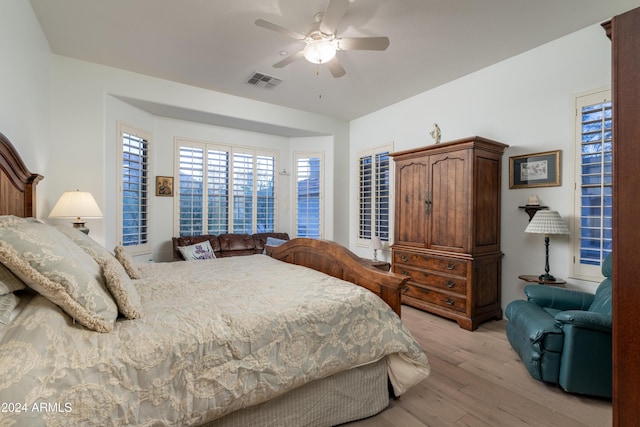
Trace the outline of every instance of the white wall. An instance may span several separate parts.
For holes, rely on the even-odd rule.
[[[528,217],[518,206],[524,205],[531,194],[537,194],[542,203],[559,212],[568,224],[572,223],[574,170],[572,133],[574,124],[573,95],[608,85],[610,81],[610,43],[600,25],[595,25],[540,47],[358,119],[351,122],[351,165],[350,186],[352,195],[357,195],[357,180],[356,155],[359,150],[393,141],[397,151],[432,144],[429,133],[436,121],[442,130],[442,141],[478,135],[511,145],[503,159],[502,201],[501,220],[503,263],[502,298],[503,308],[510,300],[523,298],[523,284],[517,277],[521,274],[541,274],[544,270],[544,236],[524,233]],[[508,189],[509,157],[517,155],[562,149],[562,186],[533,189]],[[570,242],[567,236],[551,236],[550,273],[566,279],[571,269]],[[363,256],[371,256],[371,248],[356,248],[356,235],[350,235],[350,246]],[[593,290],[597,284],[569,279],[572,286]],[[350,217],[352,231],[357,228],[357,206],[352,202]]]
[[[344,158],[348,152],[348,123],[325,117],[188,86],[60,56],[53,56],[54,73],[53,84],[53,145],[55,149],[51,156],[54,166],[51,172],[52,190],[45,198],[43,209],[48,212],[61,192],[82,186],[81,190],[92,192],[105,213],[104,220],[89,220],[87,224],[94,239],[111,249],[116,243],[115,233],[116,221],[116,129],[118,120],[151,133],[154,143],[151,166],[153,175],[173,175],[174,137],[180,137],[231,144],[277,148],[281,151],[281,164],[291,171],[290,152],[307,138],[291,138],[163,117],[148,113],[121,100],[123,97],[195,111],[204,114],[213,114],[283,127],[307,130],[316,134],[328,135],[327,153],[330,170],[334,170],[333,162],[340,152]],[[169,242],[173,234],[173,212],[171,200],[153,197],[152,238],[153,260],[171,260]],[[290,232],[290,218],[286,215],[280,220],[281,230]],[[333,214],[334,190],[329,188],[329,206]],[[72,152],[79,153],[79,161],[70,156]],[[327,238],[334,239],[333,234],[327,234]],[[347,189],[341,189],[342,194],[347,194]],[[344,206],[343,217],[348,215]],[[289,196],[282,199],[290,201]]]
[[[45,192],[51,181],[48,176],[49,166],[49,156],[52,150],[51,135],[51,70],[49,46],[28,1],[20,0],[1,0],[0,5],[0,14],[3,18],[0,27],[0,55],[2,64],[0,68],[0,131],[12,142],[30,171],[42,175],[46,178],[37,186]],[[37,203],[36,208],[39,213],[43,212],[41,204]],[[41,195],[37,200],[44,200]]]

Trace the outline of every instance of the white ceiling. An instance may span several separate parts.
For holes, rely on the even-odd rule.
[[[329,0],[31,0],[32,6],[54,53],[230,94],[347,120],[351,120],[538,46],[638,6],[636,0],[352,0],[337,32],[340,37],[389,36],[391,46],[385,51],[360,51],[338,52],[339,59],[347,74],[335,80],[326,69],[301,59],[279,70],[271,66],[281,60],[280,51],[296,52],[304,45],[279,33],[255,26],[254,20],[262,18],[303,34],[313,21],[314,13],[326,10]],[[273,89],[258,88],[245,83],[255,71],[281,78],[283,83]]]

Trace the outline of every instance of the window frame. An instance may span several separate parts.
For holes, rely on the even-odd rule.
[[[152,241],[151,232],[152,192],[153,191],[151,163],[152,145],[152,138],[151,133],[145,131],[123,123],[117,122],[117,157],[116,166],[117,188],[118,192],[117,196],[116,207],[117,216],[116,227],[117,244],[122,245],[126,248],[127,252],[133,255],[141,255],[151,253]],[[143,244],[128,245],[124,246],[124,181],[123,177],[124,163],[124,144],[123,142],[124,134],[128,134],[146,141],[146,187],[144,191],[146,194],[146,240]]]
[[[293,229],[296,237],[306,237],[298,235],[299,216],[298,189],[298,185],[300,174],[300,170],[298,166],[298,161],[306,159],[318,159],[320,164],[319,171],[319,219],[318,230],[319,236],[316,238],[324,239],[325,209],[325,171],[325,157],[324,152],[301,152],[293,152],[293,189],[292,187],[294,204],[294,222]]]
[[[376,201],[376,194],[379,190],[377,185],[380,180],[376,157],[380,155],[387,154],[387,160],[388,186],[387,197],[387,222],[386,226],[387,232],[386,238],[380,236],[383,243],[389,244],[392,240],[392,209],[393,175],[393,161],[390,155],[393,151],[393,144],[391,143],[359,151],[357,154],[357,163],[356,168],[358,176],[357,204],[356,208],[357,212],[357,246],[370,246],[372,237],[376,235],[375,229],[384,221],[380,218],[379,205]],[[363,190],[362,191],[363,177],[361,167],[363,158],[371,157],[372,173],[371,171],[372,193],[372,199],[370,207],[371,211],[370,215],[371,221],[371,234],[369,238],[363,237],[362,230],[364,225],[363,222],[362,204]]]
[[[174,142],[174,173],[176,177],[174,203],[174,235],[181,235],[180,225],[181,215],[180,205],[181,195],[180,188],[181,184],[180,177],[181,166],[180,162],[181,148],[186,147],[201,149],[203,153],[203,171],[203,182],[208,182],[210,170],[206,166],[208,162],[210,151],[226,152],[228,156],[227,190],[228,206],[226,223],[227,227],[226,233],[247,233],[251,234],[262,231],[258,229],[258,204],[261,199],[258,194],[258,186],[260,181],[257,175],[259,171],[258,163],[260,158],[273,158],[273,194],[272,198],[273,212],[272,220],[274,232],[278,226],[278,175],[279,151],[268,149],[203,141],[197,141],[185,138],[175,137]],[[252,155],[252,187],[251,230],[237,230],[234,212],[234,203],[235,199],[234,188],[234,160],[236,155]],[[202,201],[202,222],[200,231],[192,230],[194,234],[209,234],[208,196],[208,188],[205,183],[203,194],[207,194]]]
[[[574,134],[574,156],[575,166],[574,205],[572,235],[572,277],[588,281],[598,282],[602,280],[601,268],[602,260],[596,265],[581,264],[583,210],[582,201],[583,178],[582,147],[583,143],[582,139],[583,131],[582,108],[595,105],[612,102],[611,88],[603,88],[574,96],[575,117]],[[605,214],[600,216],[601,244],[602,259],[611,250],[606,248],[606,235],[605,230],[609,228],[606,224],[613,219]],[[611,197],[613,197],[613,191],[612,174],[606,173],[603,169],[604,182],[611,182],[610,186],[601,182],[602,187],[611,187]],[[607,210],[612,210],[612,206],[608,206],[604,200],[600,209]],[[615,143],[612,135],[611,140],[612,150]],[[602,166],[610,163],[603,160]],[[613,168],[612,155],[611,150],[611,168]],[[610,176],[610,181],[606,179],[606,175]],[[607,192],[603,188],[603,193]],[[612,133],[612,126],[610,132]]]

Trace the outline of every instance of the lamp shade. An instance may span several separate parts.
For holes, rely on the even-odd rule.
[[[53,218],[77,218],[78,222],[80,222],[80,218],[102,218],[103,214],[97,204],[91,193],[87,192],[73,191],[69,191],[62,194],[48,217]]]
[[[569,230],[564,221],[557,211],[549,210],[541,210],[537,211],[525,230],[525,232],[529,233],[548,234],[546,235],[555,234],[569,234]]]
[[[371,239],[371,247],[375,250],[379,250],[383,248],[382,245],[382,243],[380,237],[376,236]]]

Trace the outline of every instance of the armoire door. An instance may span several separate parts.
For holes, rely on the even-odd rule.
[[[428,191],[428,199],[426,203],[429,208],[429,214],[427,218],[427,245],[430,249],[462,253],[469,252],[470,229],[468,229],[470,210],[471,193],[469,174],[468,150],[456,151],[429,156],[429,177],[430,187]]]
[[[425,158],[401,160],[396,163],[396,213],[395,224],[395,242],[416,247],[426,247],[426,218],[428,214],[427,196],[429,189],[427,175],[428,167]]]

